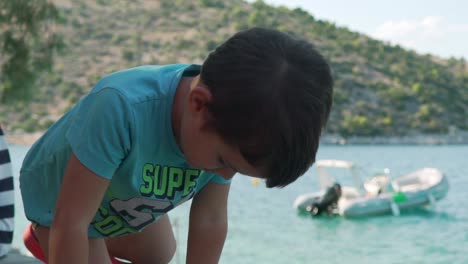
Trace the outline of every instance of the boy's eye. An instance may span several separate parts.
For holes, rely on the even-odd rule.
[[[218,162],[221,166],[225,167],[226,165],[226,164],[223,159],[222,157],[218,156]]]

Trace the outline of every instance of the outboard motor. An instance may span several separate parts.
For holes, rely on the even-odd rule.
[[[338,201],[341,196],[342,192],[341,189],[341,185],[335,182],[332,186],[328,187],[323,196],[319,198],[306,208],[306,210],[312,214],[314,216],[320,215],[324,212],[329,213],[331,213],[336,206]]]

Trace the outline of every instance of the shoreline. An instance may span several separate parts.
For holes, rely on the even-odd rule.
[[[464,145],[468,144],[468,131],[459,131],[455,133],[441,134],[418,134],[402,136],[376,136],[370,137],[356,136],[352,136],[345,138],[338,135],[324,135],[321,139],[321,144],[328,145]]]
[[[457,133],[441,135],[437,134],[431,135],[416,135],[397,137],[386,136],[366,137],[353,136],[351,137],[345,138],[338,135],[324,135],[321,139],[321,144],[326,145],[464,145],[468,144],[468,132],[461,131]],[[23,133],[9,133],[6,130],[6,138],[9,145],[31,145],[43,135],[43,132]]]
[[[26,133],[8,133],[8,131],[5,131],[5,133],[6,139],[9,145],[31,145],[40,138],[43,134],[42,132]]]

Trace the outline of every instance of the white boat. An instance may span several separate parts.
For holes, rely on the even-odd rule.
[[[361,176],[363,170],[352,162],[340,160],[318,160],[316,164],[321,191],[313,193],[307,193],[299,196],[295,201],[293,207],[301,211],[308,211],[314,214],[320,213],[324,210],[330,214],[340,215],[346,217],[358,217],[382,214],[388,214],[399,215],[401,210],[425,206],[429,205],[433,205],[447,194],[449,187],[446,176],[440,171],[434,168],[422,168],[408,174],[393,179],[386,173],[376,175],[365,182]],[[337,184],[337,179],[329,173],[330,168],[339,168],[348,170],[352,177],[352,184],[342,186]],[[329,187],[335,184],[334,188]]]

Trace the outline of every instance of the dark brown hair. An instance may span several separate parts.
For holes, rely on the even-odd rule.
[[[326,61],[308,41],[271,29],[253,28],[237,33],[209,54],[202,67],[201,78],[211,91],[214,100],[207,106],[212,116],[209,126],[215,129],[228,144],[239,147],[241,153],[250,164],[262,169],[267,187],[282,187],[294,181],[308,170],[310,166],[314,163],[321,133],[327,121],[331,109],[333,80],[330,67]]]

